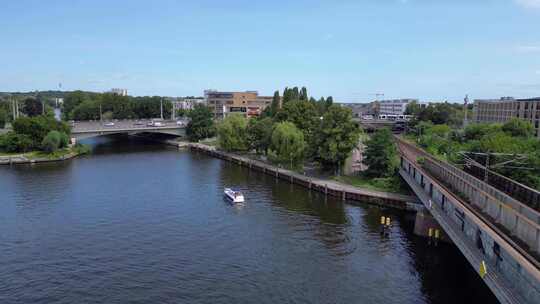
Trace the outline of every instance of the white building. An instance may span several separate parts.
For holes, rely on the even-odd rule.
[[[127,96],[128,94],[128,93],[127,89],[117,88],[113,88],[108,92],[122,96]]]
[[[378,101],[379,107],[379,114],[382,115],[402,115],[404,114],[408,104],[413,102],[417,102],[418,104],[418,99],[394,99],[392,100],[384,100]]]

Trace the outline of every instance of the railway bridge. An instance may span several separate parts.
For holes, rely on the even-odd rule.
[[[448,163],[434,157],[412,144],[397,136],[395,136],[400,156],[400,174],[414,191],[425,207],[424,211],[428,216],[432,216],[479,274],[501,303],[540,303],[540,213],[537,207],[523,202]]]

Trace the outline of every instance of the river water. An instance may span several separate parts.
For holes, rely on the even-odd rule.
[[[205,155],[127,138],[101,138],[92,142],[94,154],[62,163],[0,167],[0,303],[386,303],[497,303],[495,298],[457,249],[451,245],[429,246],[424,239],[412,235],[414,215],[362,204],[352,205],[309,192],[304,189]],[[242,207],[233,206],[222,199],[224,186],[236,186],[244,192],[248,202]],[[381,236],[378,223],[381,215],[391,216],[394,224],[388,237]]]

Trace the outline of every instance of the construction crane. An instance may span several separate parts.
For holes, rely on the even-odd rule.
[[[370,94],[368,95],[375,96],[375,101],[378,101],[379,99],[379,97],[384,97],[384,93],[372,93],[374,94]]]

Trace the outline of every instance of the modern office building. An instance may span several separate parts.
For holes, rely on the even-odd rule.
[[[407,105],[412,102],[418,102],[418,100],[416,99],[395,99],[391,100],[382,100],[374,102],[378,105],[378,114],[383,115],[403,115],[405,112]]]
[[[354,118],[361,118],[364,116],[369,116],[373,117],[377,116],[377,108],[375,104],[373,103],[340,103],[341,106],[346,107],[351,109]]]
[[[477,99],[474,101],[473,114],[473,121],[476,123],[503,123],[513,118],[518,118],[529,121],[532,123],[535,129],[535,134],[540,138],[540,97],[525,99],[517,99],[510,97],[503,97],[499,99]]]
[[[205,90],[205,95],[206,103],[213,113],[215,118],[222,119],[232,113],[242,114],[248,117],[252,117],[259,116],[264,109],[272,103],[272,96],[259,96],[257,91],[233,92],[223,92],[211,90]]]

